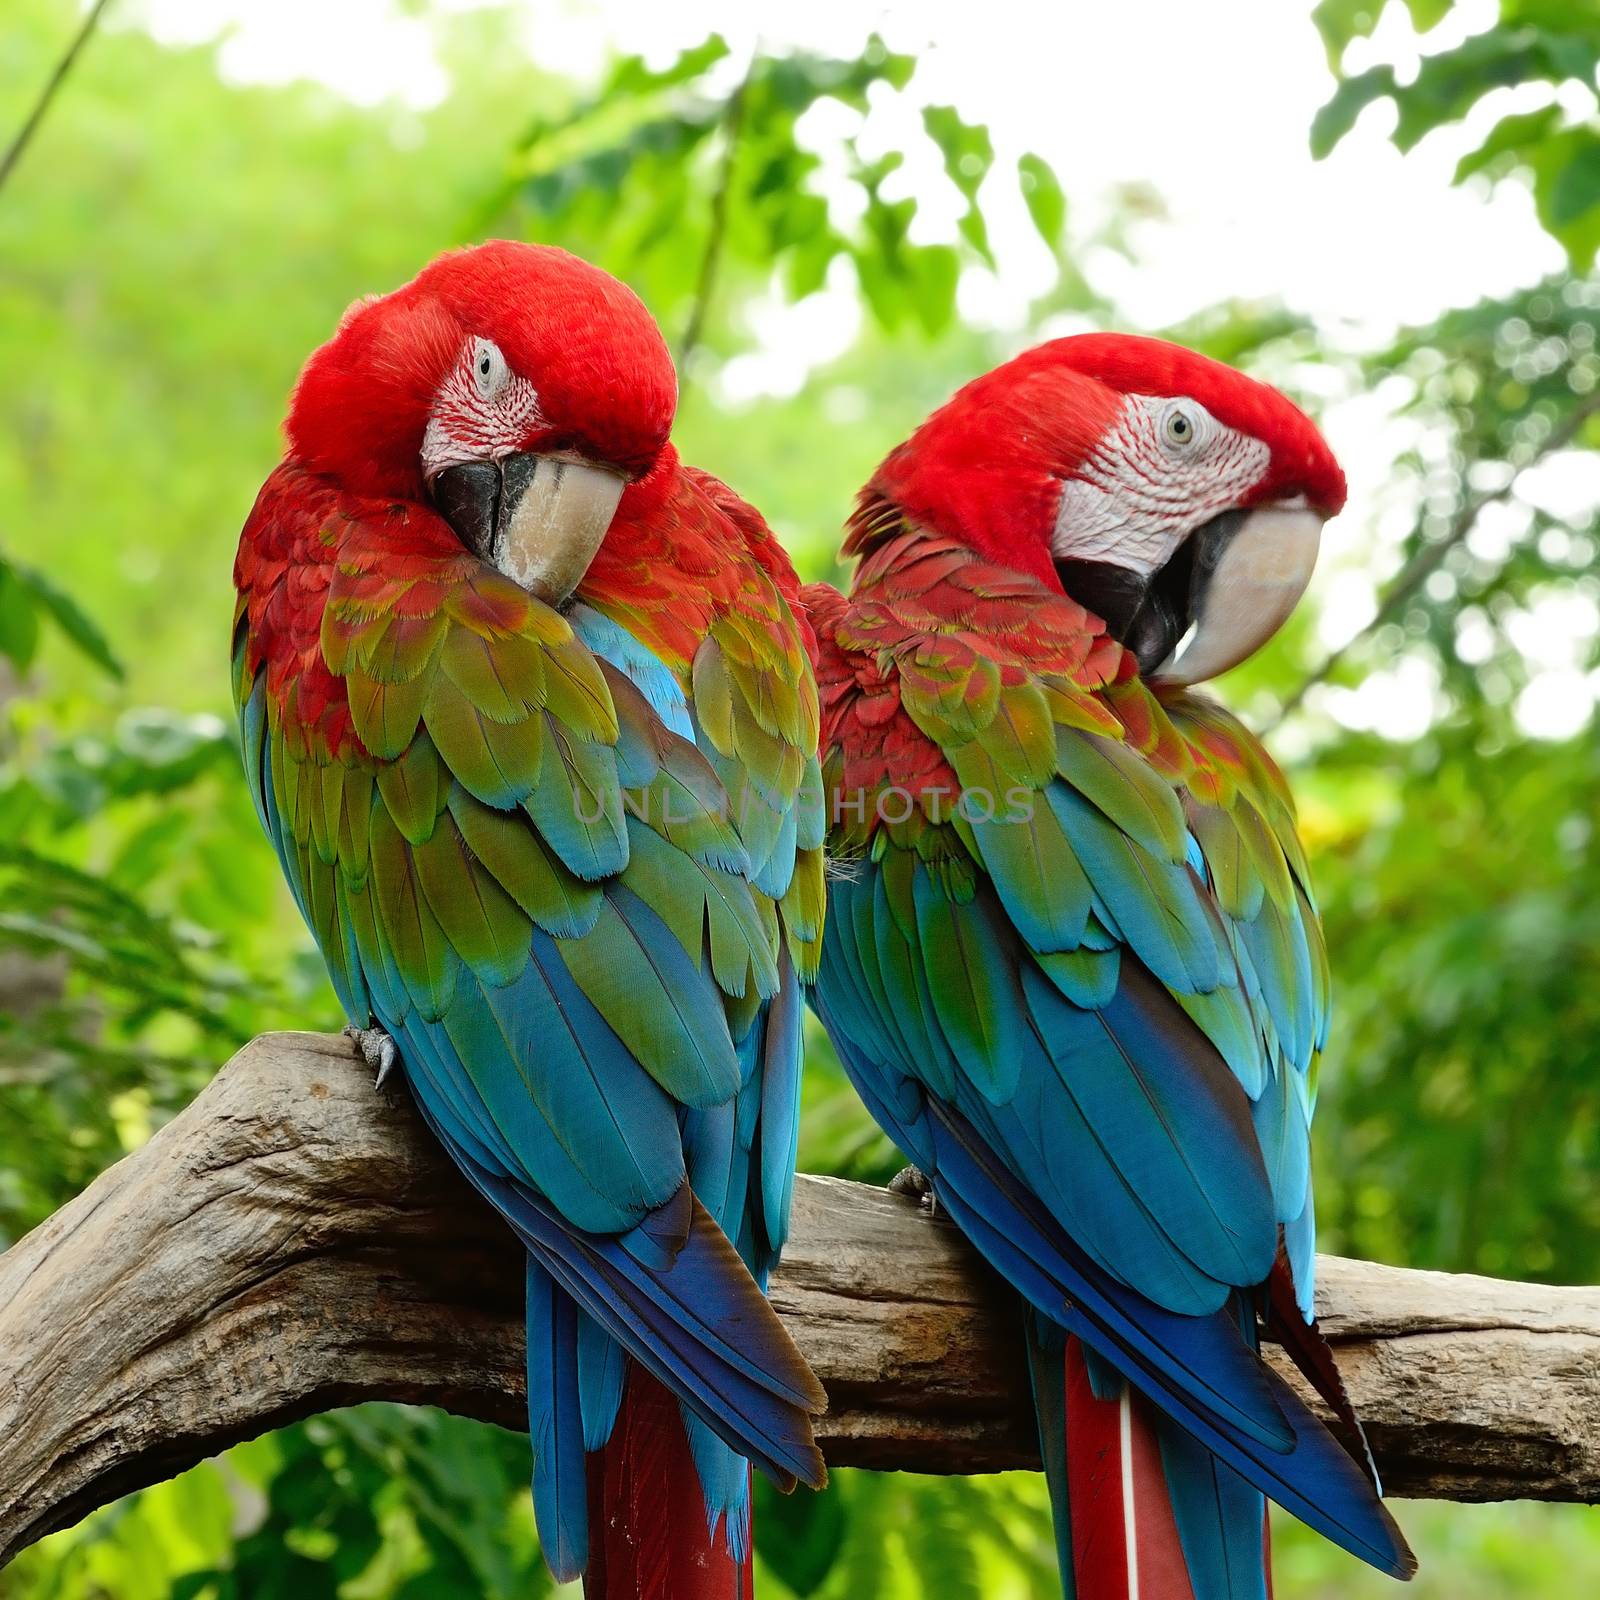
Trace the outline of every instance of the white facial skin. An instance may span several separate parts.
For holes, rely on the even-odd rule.
[[[491,538],[479,523],[468,544],[525,590],[554,607],[565,604],[582,579],[605,536],[627,482],[622,472],[567,454],[520,455],[522,443],[545,424],[532,382],[510,371],[501,351],[491,340],[470,339],[436,395],[422,445],[423,474],[430,485],[451,468],[480,463],[503,464],[493,501],[479,510],[494,521]],[[512,484],[510,457],[516,455],[521,470]]]
[[[1239,507],[1272,464],[1268,445],[1223,424],[1193,398],[1127,396],[1122,415],[1075,477],[1064,483],[1052,536],[1052,553],[1057,561],[1087,561],[1122,567],[1146,579],[1161,573],[1187,539],[1220,514]],[[1191,684],[1219,675],[1260,648],[1285,621],[1310,581],[1323,518],[1297,499],[1253,509],[1232,534],[1204,588],[1187,637],[1153,675],[1175,684]]]
[[[1167,563],[1188,534],[1215,515],[1236,506],[1269,467],[1271,452],[1264,443],[1223,425],[1194,399],[1127,396],[1122,415],[1075,477],[1064,483],[1052,538],[1055,559],[1104,561],[1142,573],[1156,572]]]
[[[485,337],[467,340],[459,359],[438,389],[424,436],[422,454],[424,477],[430,480],[447,467],[475,460],[499,460],[514,451],[529,432],[543,425],[537,390],[529,380],[511,371],[499,347]]]

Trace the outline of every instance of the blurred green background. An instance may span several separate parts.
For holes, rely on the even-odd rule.
[[[277,451],[276,429],[295,370],[354,296],[395,286],[440,248],[498,232],[569,245],[629,280],[657,313],[683,359],[682,449],[761,505],[809,577],[828,574],[849,494],[884,452],[961,380],[1039,336],[1097,325],[1168,332],[1283,383],[1324,415],[1356,489],[1309,602],[1275,645],[1222,686],[1290,766],[1327,913],[1339,1006],[1319,1102],[1316,1182],[1324,1248],[1393,1262],[1562,1282],[1600,1279],[1600,887],[1596,533],[1600,158],[1594,95],[1600,12],[1595,0],[1271,0],[1214,25],[1206,56],[1190,53],[1196,7],[1120,7],[1149,54],[1101,61],[1106,23],[1057,15],[1036,41],[1028,8],[980,7],[1033,84],[1060,68],[1104,80],[1093,126],[962,51],[863,7],[771,28],[761,45],[743,8],[688,5],[634,54],[644,6],[362,2],[334,8],[128,0],[111,6],[0,196],[0,1243],[16,1238],[176,1111],[240,1041],[269,1026],[336,1027],[335,1005],[245,799],[228,719],[225,661],[235,533]],[[4,1597],[521,1597],[548,1592],[525,1486],[526,1440],[428,1412],[373,1405],[268,1435],[48,1539],[0,1575]],[[1048,1596],[1052,1554],[1041,1482],[1028,1474],[960,1481],[840,1472],[825,1496],[762,1497],[756,1538],[767,1596]],[[1457,1599],[1600,1594],[1600,1520],[1582,1507],[1399,1505],[1423,1564],[1413,1594]],[[897,1167],[818,1038],[809,1061],[801,1165],[881,1181]],[[8,0],[0,35],[0,139],[22,123],[82,17],[71,0]],[[1282,1600],[1386,1594],[1390,1586],[1284,1519],[1276,1535]],[[287,11],[305,32],[298,57],[250,28]],[[1215,78],[1216,127],[1166,98]],[[1241,83],[1262,107],[1259,131],[1240,115]]]

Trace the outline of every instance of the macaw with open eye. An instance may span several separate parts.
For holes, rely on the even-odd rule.
[[[1404,1579],[1416,1564],[1380,1499],[1369,1461],[1358,1465],[1256,1354],[1264,1321],[1359,1438],[1359,1430],[1312,1315],[1313,1221],[1308,1139],[1317,1061],[1327,1026],[1328,974],[1312,889],[1283,777],[1235,717],[1187,686],[1227,670],[1275,633],[1308,583],[1322,524],[1345,500],[1342,473],[1311,421],[1276,391],[1186,349],[1150,339],[1091,334],[1048,342],[969,384],[885,460],[860,496],[845,549],[860,559],[848,599],[821,585],[805,591],[817,629],[833,879],[815,1002],[855,1087],[949,1215],[1026,1301],[1030,1366],[1067,1594],[1082,1600],[1263,1600],[1269,1585],[1263,1492],[1376,1567]]]
[[[372,1064],[398,1064],[425,1119],[468,1179],[503,1215],[526,1254],[529,1404],[537,1520],[550,1568],[596,1597],[681,1600],[749,1594],[749,1462],[786,1488],[826,1476],[810,1423],[824,1396],[762,1293],[786,1234],[797,1131],[802,981],[815,971],[823,911],[818,706],[796,576],[759,515],[716,480],[682,465],[669,441],[677,379],[657,327],[629,289],[563,251],[499,241],[441,257],[401,290],[356,306],[301,373],[287,424],[288,449],[251,510],[237,555],[234,669],[247,777],[266,831]]]

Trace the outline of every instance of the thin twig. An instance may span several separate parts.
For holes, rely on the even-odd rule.
[[[0,161],[0,189],[4,186],[33,137],[55,96],[96,27],[110,0],[95,0],[74,37],[46,83],[32,109]]]
[[[1569,445],[1588,418],[1600,409],[1600,390],[1587,396],[1511,474],[1500,487],[1472,498],[1462,505],[1445,536],[1422,546],[1397,576],[1371,619],[1351,637],[1328,654],[1285,700],[1278,714],[1263,731],[1269,731],[1294,714],[1311,690],[1327,680],[1355,645],[1390,621],[1420,588],[1448,555],[1471,531],[1486,506],[1508,499],[1525,473],[1547,457]]]
[[[712,195],[709,227],[701,259],[694,299],[678,352],[679,375],[686,375],[690,359],[701,341],[712,298],[725,240],[728,209],[748,89],[760,59],[759,42],[753,49],[744,75],[726,103],[723,121],[723,145],[716,185]]]

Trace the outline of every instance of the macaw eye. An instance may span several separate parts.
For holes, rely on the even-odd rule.
[[[499,348],[491,341],[479,338],[474,341],[472,349],[473,377],[480,395],[485,400],[493,400],[506,385],[510,375],[508,366]]]
[[[1199,434],[1197,418],[1183,405],[1175,405],[1168,410],[1163,420],[1162,429],[1163,438],[1168,445],[1180,450],[1186,450],[1191,447]]]

